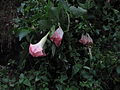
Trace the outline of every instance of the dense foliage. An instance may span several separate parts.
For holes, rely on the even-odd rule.
[[[6,67],[1,66],[0,73],[0,89],[4,90],[8,89],[17,90],[15,89],[24,90],[82,90],[118,90],[120,87],[120,28],[120,7],[117,6],[120,1],[116,0],[113,0],[109,2],[104,0],[27,0],[20,4],[22,5],[18,8],[19,16],[13,20],[15,21],[14,25],[14,29],[12,33],[18,37],[19,41],[18,46],[15,47],[17,51],[15,57],[8,60],[9,61]],[[59,25],[60,25],[64,32],[62,43],[60,47],[56,47],[49,37],[48,38],[44,48],[47,56],[43,57],[32,57],[29,53],[29,47],[30,43],[37,43],[42,37],[46,35],[46,33],[50,31],[53,32],[57,29]],[[80,38],[83,33],[89,33],[92,38],[94,43],[92,46],[92,58],[90,58],[87,47],[78,42]]]

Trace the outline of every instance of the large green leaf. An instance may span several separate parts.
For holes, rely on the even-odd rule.
[[[23,40],[21,39],[23,38],[29,34],[32,30],[29,28],[21,28],[16,31],[15,32],[18,37],[19,37],[19,41]]]
[[[51,16],[48,16],[54,19],[59,19],[59,8],[57,7],[51,7],[50,10],[49,15]]]
[[[39,30],[42,30],[49,29],[51,25],[49,21],[47,20],[39,20],[38,22],[39,26],[38,24],[39,28]]]
[[[80,7],[76,8],[75,6],[71,6],[70,9],[71,12],[74,16],[79,17],[82,15],[87,13],[87,10],[82,8],[83,7]]]
[[[59,0],[61,7],[65,9],[67,11],[69,11],[69,7],[68,3],[64,0]]]

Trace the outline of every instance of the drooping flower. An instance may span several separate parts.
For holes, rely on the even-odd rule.
[[[80,38],[79,42],[85,45],[87,42],[87,37],[83,34],[82,33],[81,40]]]
[[[78,41],[84,45],[88,45],[88,46],[93,44],[93,40],[92,39],[88,33],[87,33],[84,35],[83,33],[80,40]]]
[[[84,35],[83,33],[80,40],[78,41],[84,45],[86,45],[88,49],[90,58],[91,60],[92,58],[91,45],[93,44],[93,40],[92,39],[88,33],[87,33]]]
[[[109,4],[111,0],[107,0],[107,1]]]
[[[44,53],[43,47],[47,39],[48,34],[49,36],[49,31],[38,43],[34,44],[30,44],[29,48],[29,52],[33,57],[46,56],[45,51]]]
[[[86,36],[87,35],[88,42],[87,43],[88,45],[92,45],[93,44],[93,40],[87,32]]]
[[[61,27],[59,25],[59,28],[55,31],[51,37],[50,36],[51,41],[53,41],[57,47],[59,47],[63,38],[63,35],[64,33]]]

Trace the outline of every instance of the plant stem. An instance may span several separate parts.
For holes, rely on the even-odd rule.
[[[66,12],[68,21],[67,30],[65,32],[69,31],[70,23],[70,16],[66,10]]]
[[[90,59],[94,58],[92,56],[91,47],[88,47]]]

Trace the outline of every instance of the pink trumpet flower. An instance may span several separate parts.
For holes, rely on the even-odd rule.
[[[59,28],[55,31],[51,37],[50,36],[51,41],[53,41],[57,47],[59,47],[61,43],[63,36],[64,33],[61,27],[59,25]]]
[[[81,39],[78,41],[84,45],[88,45],[88,46],[93,44],[93,41],[89,34],[87,33],[86,35],[82,34]]]
[[[49,36],[49,31],[38,43],[34,44],[30,44],[29,48],[29,52],[33,57],[46,56],[45,51],[44,53],[43,47],[47,39],[48,34]]]

